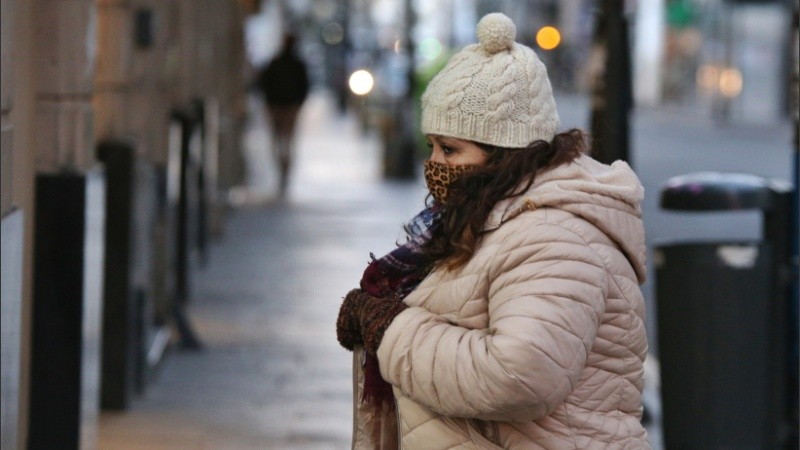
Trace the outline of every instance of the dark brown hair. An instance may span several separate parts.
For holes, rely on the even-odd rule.
[[[556,135],[550,143],[543,140],[535,141],[525,148],[505,148],[476,143],[489,154],[485,164],[460,176],[449,187],[447,205],[443,208],[439,225],[434,231],[432,237],[423,248],[423,253],[448,269],[460,268],[471,258],[480,239],[483,228],[490,212],[498,201],[521,195],[530,188],[537,173],[559,165],[569,163],[583,153],[588,153],[587,137],[580,129],[573,129]]]

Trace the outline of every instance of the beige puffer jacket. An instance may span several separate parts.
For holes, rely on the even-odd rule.
[[[411,450],[478,449],[649,449],[646,432],[640,423],[644,360],[647,349],[643,300],[639,285],[645,278],[645,244],[640,205],[644,190],[629,166],[622,161],[606,166],[584,155],[572,163],[538,175],[535,184],[525,195],[497,205],[487,221],[485,234],[475,254],[465,266],[455,271],[435,270],[404,300],[410,307],[395,318],[386,331],[377,355],[383,377],[395,387],[400,448]],[[370,439],[356,436],[354,448],[371,447]],[[356,430],[370,428],[358,416]]]

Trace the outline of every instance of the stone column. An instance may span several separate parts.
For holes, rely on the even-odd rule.
[[[1,98],[0,153],[0,190],[3,229],[2,260],[2,406],[3,412],[1,438],[3,448],[24,448],[26,439],[30,344],[32,222],[34,166],[34,154],[30,149],[32,122],[33,85],[31,81],[32,23],[30,2],[15,0],[2,0],[0,15],[2,37],[0,47]],[[13,248],[21,242],[22,249]]]
[[[112,138],[129,140],[135,147],[137,157],[159,164],[165,163],[166,155],[168,117],[172,93],[177,84],[178,61],[175,48],[178,20],[175,1],[141,0],[97,0],[99,18],[98,35],[99,49],[97,75],[95,81],[96,129],[95,136],[99,139]]]
[[[209,138],[206,155],[207,190],[207,196],[210,206],[210,230],[212,234],[221,234],[227,193],[233,187],[243,183],[245,169],[241,146],[241,136],[247,112],[245,98],[248,80],[248,70],[245,56],[244,23],[247,14],[255,11],[255,2],[251,0],[203,0],[198,3],[201,7],[197,12],[196,24],[199,32],[196,37],[196,70],[195,87],[196,93],[208,107],[206,133]]]
[[[131,61],[133,31],[130,7],[128,0],[97,0],[98,31],[97,35],[98,49],[97,68],[94,80],[94,100],[96,119],[95,137],[99,140],[109,138],[128,139],[132,137],[128,125],[129,110],[130,106],[128,96],[132,66]]]
[[[154,324],[166,322],[162,316],[157,321],[152,315],[170,300],[159,286],[168,282],[167,277],[157,277],[155,273],[168,266],[167,257],[156,249],[168,245],[159,238],[166,213],[158,196],[159,177],[166,172],[170,100],[177,66],[169,51],[177,26],[175,2],[154,0],[96,0],[99,14],[99,48],[95,98],[97,121],[96,135],[102,146],[110,184],[108,193],[118,200],[108,207],[107,256],[113,263],[105,268],[106,286],[104,321],[104,351],[101,404],[104,409],[119,410],[127,408],[135,391],[144,389],[151,363],[143,355],[153,354],[150,350],[154,342],[162,342],[154,336],[167,332]]]
[[[34,142],[37,160],[36,167],[39,172],[52,173],[65,170],[83,172],[95,164],[92,96],[95,70],[96,38],[96,13],[93,0],[38,0],[33,3],[34,32],[36,37],[34,50],[35,96],[35,122],[36,126]]]
[[[93,6],[88,0],[36,1],[2,0],[1,24],[2,34],[0,104],[0,174],[2,187],[0,196],[3,224],[3,415],[2,437],[3,448],[25,448],[27,439],[31,348],[31,317],[34,304],[32,296],[33,258],[34,187],[37,172],[52,173],[67,170],[81,172],[93,165],[91,95],[94,51]],[[20,244],[9,264],[6,241],[7,235],[6,219],[15,222],[13,244]],[[16,283],[12,303],[8,304],[7,275]],[[10,379],[7,362],[17,362],[18,380]],[[18,399],[19,410],[12,404]],[[9,320],[17,327],[7,326]],[[10,346],[17,355],[8,352]]]
[[[2,187],[0,191],[0,211],[3,217],[10,212],[12,203],[11,197],[12,187],[12,136],[13,128],[11,124],[12,92],[12,63],[11,59],[13,38],[13,9],[13,0],[2,0],[1,7],[2,13],[0,17],[0,32],[2,36],[0,43],[0,181]]]
[[[186,105],[198,94],[200,74],[200,53],[198,44],[200,31],[199,16],[204,5],[202,0],[176,0],[178,4],[178,23],[176,24],[178,28],[177,39],[179,51],[178,55],[179,61],[179,68],[177,76],[177,85],[172,98],[173,105]],[[207,33],[210,30],[202,30]]]
[[[99,369],[99,313],[102,288],[98,275],[102,270],[102,247],[105,180],[96,163],[94,137],[93,90],[96,48],[96,8],[93,0],[32,0],[27,2],[30,12],[27,24],[17,24],[31,29],[26,36],[30,41],[23,52],[15,53],[30,58],[31,111],[24,124],[26,133],[30,135],[29,146],[25,150],[35,155],[36,196],[31,214],[35,214],[31,316],[33,337],[30,349],[30,385],[28,405],[28,445],[32,447],[71,445],[94,448],[97,414],[97,381]],[[57,185],[67,183],[71,189],[55,189],[48,193],[44,187]],[[81,309],[73,317],[61,313],[77,306]],[[63,395],[55,398],[50,394],[56,385]],[[61,346],[58,352],[53,351],[54,340]],[[59,218],[51,223],[48,218]]]
[[[213,188],[214,203],[221,207],[226,201],[225,196],[229,189],[244,182],[244,160],[241,148],[241,135],[246,116],[245,94],[248,82],[244,48],[244,32],[243,27],[245,18],[242,5],[237,0],[228,0],[216,10],[218,19],[214,26],[215,35],[213,44],[214,64],[216,70],[210,74],[213,78],[207,94],[210,103],[218,105],[215,130],[217,146],[214,168],[215,174]],[[212,221],[212,233],[221,233],[222,209],[217,209]]]
[[[22,293],[23,252],[24,230],[23,211],[15,208],[12,194],[13,188],[14,167],[12,105],[13,94],[12,51],[14,41],[14,2],[10,0],[1,0],[0,5],[0,106],[0,216],[2,220],[2,282],[0,300],[2,306],[0,316],[2,327],[0,327],[2,350],[1,354],[2,360],[0,367],[2,376],[2,415],[0,419],[0,446],[4,449],[16,449],[22,442],[20,430],[20,401],[22,381],[21,368],[21,352],[23,336],[21,327],[23,302]]]

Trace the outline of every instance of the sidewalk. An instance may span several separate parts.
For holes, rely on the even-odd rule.
[[[339,347],[335,337],[335,321],[342,296],[356,285],[372,251],[380,255],[392,249],[404,222],[421,208],[425,190],[421,182],[395,183],[381,181],[379,144],[373,136],[364,136],[352,116],[338,118],[326,96],[313,96],[302,115],[299,132],[297,168],[286,202],[262,202],[269,199],[270,170],[264,150],[266,134],[257,120],[252,123],[246,140],[250,159],[266,161],[262,171],[256,171],[250,194],[243,197],[244,205],[228,217],[223,238],[211,248],[208,267],[194,273],[189,315],[206,348],[200,352],[171,351],[160,373],[128,413],[102,415],[99,436],[99,449],[350,449],[352,404],[350,354]]]

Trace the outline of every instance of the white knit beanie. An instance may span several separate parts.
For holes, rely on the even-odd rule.
[[[448,136],[506,148],[522,148],[537,140],[551,141],[560,123],[545,66],[531,48],[515,42],[516,29],[511,19],[500,13],[492,13],[482,17],[477,26],[478,44],[470,44],[453,56],[441,72],[432,79],[422,97],[422,110],[421,129],[423,133]]]

